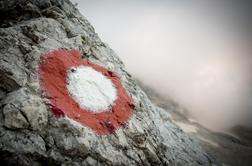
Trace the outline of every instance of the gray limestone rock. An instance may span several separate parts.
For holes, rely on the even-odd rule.
[[[133,78],[126,72],[122,62],[109,46],[101,41],[90,24],[68,0],[2,0],[0,4],[0,99],[0,157],[1,163],[12,165],[131,165],[216,165],[215,161],[197,144],[186,134],[171,122],[169,113],[152,104],[146,95],[139,87]],[[38,65],[41,56],[48,52],[60,48],[79,49],[82,57],[111,70],[117,74],[128,93],[134,100],[135,107],[134,114],[126,125],[112,134],[106,135],[98,135],[92,130],[66,117],[55,117],[50,110],[47,100],[42,94],[38,77]]]

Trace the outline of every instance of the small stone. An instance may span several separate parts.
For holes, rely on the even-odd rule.
[[[22,41],[20,41],[19,46],[20,51],[25,55],[26,54],[32,51],[32,49],[30,45]]]
[[[6,104],[5,109],[13,111],[10,113],[15,114],[11,117],[13,115],[9,115],[10,120],[15,118],[12,118],[18,116],[20,120],[24,120],[21,122],[25,122],[29,124],[24,126],[28,127],[27,126],[33,130],[40,130],[47,124],[48,118],[48,114],[46,106],[40,98],[34,95],[30,94],[30,93],[26,88],[22,88],[18,90],[8,94],[7,97],[3,100],[3,104]],[[7,111],[6,114],[8,113]]]
[[[84,162],[82,162],[83,165],[88,166],[95,166],[93,165],[97,166],[101,166],[104,164],[102,164],[96,160],[91,157],[87,157]]]
[[[6,104],[8,105],[5,105],[3,109],[4,121],[4,126],[11,129],[23,129],[28,128],[29,124],[26,119],[22,114],[17,108],[10,104]]]
[[[26,105],[21,108],[21,110],[26,116],[29,122],[32,129],[34,130],[38,130],[42,128],[47,124],[47,110],[45,105],[39,101],[35,101],[33,100],[31,105]]]

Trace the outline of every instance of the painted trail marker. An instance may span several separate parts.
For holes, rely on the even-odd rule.
[[[41,85],[43,90],[50,101],[52,111],[57,116],[66,116],[92,129],[99,134],[106,134],[113,133],[118,128],[124,125],[130,118],[133,112],[134,106],[132,98],[127,93],[121,83],[119,78],[111,71],[101,66],[92,63],[86,60],[80,58],[80,54],[78,50],[72,50],[58,49],[47,54],[42,57],[39,69],[39,76]]]
[[[110,111],[110,107],[114,104],[114,102],[117,97],[117,92],[111,80],[107,78],[99,72],[90,67],[87,67],[83,65],[80,66],[71,68],[67,73],[68,78],[67,79],[67,88],[70,94],[74,99],[80,106],[83,109],[87,109],[93,112],[97,112]]]

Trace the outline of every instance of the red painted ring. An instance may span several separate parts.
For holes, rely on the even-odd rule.
[[[50,52],[43,56],[41,58],[39,69],[39,77],[41,86],[46,96],[50,100],[51,110],[57,117],[66,116],[78,122],[83,125],[93,129],[96,133],[101,134],[107,134],[112,133],[121,126],[125,125],[133,113],[134,107],[133,100],[127,93],[125,89],[122,85],[118,76],[111,71],[103,67],[90,62],[89,60],[81,59],[79,50],[73,50],[60,49]],[[79,104],[71,97],[68,91],[66,86],[67,82],[67,70],[73,67],[77,67],[81,65],[91,67],[95,70],[101,73],[111,80],[117,90],[117,98],[111,110],[103,112],[95,113],[85,109],[80,108]]]

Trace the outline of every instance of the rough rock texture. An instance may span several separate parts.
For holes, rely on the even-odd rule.
[[[153,105],[145,94],[138,86],[133,79],[125,70],[122,62],[108,46],[101,41],[90,24],[68,0],[0,0],[0,7],[0,128],[0,156],[1,164],[18,165],[193,165],[215,165],[214,161],[203,149],[171,122],[169,115],[166,111]],[[98,135],[90,129],[67,118],[57,118],[51,112],[47,104],[48,102],[41,91],[37,73],[40,57],[46,53],[57,48],[79,49],[84,57],[113,71],[120,76],[122,83],[134,100],[136,108],[132,117],[126,126],[109,135]]]

